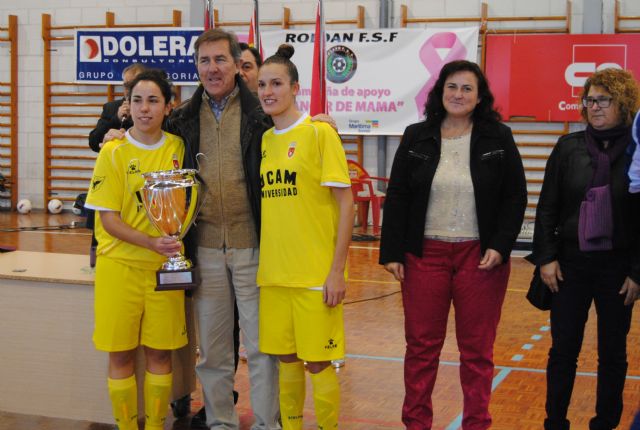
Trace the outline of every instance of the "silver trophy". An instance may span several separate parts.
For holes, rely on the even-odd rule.
[[[201,190],[201,183],[196,179],[197,169],[182,169],[178,170],[156,171],[143,174],[145,181],[142,191],[143,203],[150,221],[163,235],[172,237],[178,240],[182,240],[198,215],[202,200],[199,194]],[[199,282],[197,275],[190,260],[186,259],[183,254],[179,253],[169,258],[157,273],[157,284],[156,291],[169,290],[189,290],[195,288]]]

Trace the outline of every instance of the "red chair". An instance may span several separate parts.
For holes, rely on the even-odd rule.
[[[378,190],[373,181],[388,183],[388,178],[370,176],[366,170],[359,164],[352,160],[347,160],[350,178],[352,183],[352,187],[353,199],[357,206],[358,218],[360,225],[366,227],[368,224],[368,215],[369,207],[371,207],[374,233],[378,233],[380,229],[380,213],[385,197],[385,193]]]

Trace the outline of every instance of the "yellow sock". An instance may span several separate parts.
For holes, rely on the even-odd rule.
[[[137,419],[138,408],[137,401],[137,387],[135,375],[122,379],[114,379],[108,378],[108,389],[110,398],[112,403],[113,415],[118,426],[119,430],[138,430]]]
[[[310,374],[313,386],[313,395],[318,427],[319,430],[330,430],[338,428],[338,420],[340,401],[340,388],[338,379],[334,369],[331,365],[322,371],[316,374]]]
[[[283,430],[301,430],[303,422],[303,413],[305,398],[305,376],[304,363],[301,361],[291,363],[280,362],[279,372],[280,402],[280,410]]]
[[[147,371],[145,374],[144,393],[145,401],[145,430],[162,430],[165,422],[172,388],[172,373],[164,374],[152,374]]]

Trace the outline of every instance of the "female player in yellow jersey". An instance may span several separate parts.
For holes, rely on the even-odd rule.
[[[137,194],[145,183],[142,174],[150,171],[178,169],[183,159],[184,147],[181,138],[160,130],[165,117],[170,111],[171,85],[162,70],[152,70],[141,73],[129,84],[131,116],[134,124],[122,138],[107,142],[99,153],[87,198],[87,205],[99,213],[96,222],[96,236],[98,240],[95,288],[95,327],[93,339],[97,349],[109,352],[108,387],[115,419],[119,430],[137,430],[137,386],[134,371],[136,347],[143,344],[146,358],[146,370],[144,386],[146,430],[161,430],[166,417],[172,381],[171,351],[187,344],[183,291],[154,291],[156,284],[156,271],[167,258],[181,250],[181,243],[171,238],[161,236],[149,222]]]
[[[262,210],[260,252],[257,282],[260,287],[259,332],[259,345],[262,352],[278,356],[280,363],[280,404],[283,430],[301,429],[305,394],[304,360],[311,376],[318,429],[337,429],[340,397],[339,382],[330,361],[344,356],[344,336],[342,304],[345,294],[346,261],[353,220],[353,203],[346,159],[340,138],[332,127],[325,123],[311,122],[309,116],[298,110],[294,99],[299,89],[297,68],[289,59],[293,53],[293,47],[283,44],[274,56],[267,59],[259,71],[258,94],[263,109],[273,120],[275,127],[263,134],[261,170]]]

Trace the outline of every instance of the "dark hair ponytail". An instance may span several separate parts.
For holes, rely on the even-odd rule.
[[[287,44],[281,44],[276,53],[265,60],[263,64],[263,67],[270,64],[280,64],[285,66],[286,68],[292,84],[299,82],[299,77],[297,68],[293,62],[290,59],[293,55],[295,51],[294,46]]]

